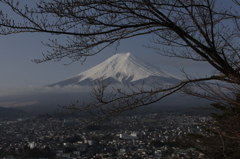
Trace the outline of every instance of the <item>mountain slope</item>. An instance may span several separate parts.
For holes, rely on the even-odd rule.
[[[0,119],[5,118],[11,118],[22,117],[27,116],[27,113],[17,108],[8,108],[0,107]]]
[[[129,53],[122,53],[120,54],[116,54],[111,57],[105,61],[94,67],[86,71],[68,79],[50,85],[48,86],[60,85],[58,86],[73,85],[89,85],[95,81],[99,79],[106,80],[110,80],[112,84],[117,83],[136,83],[142,83],[143,79],[146,84],[150,83],[152,84],[153,82],[161,84],[174,84],[179,81],[182,80],[178,77],[157,68],[146,63],[145,62]]]

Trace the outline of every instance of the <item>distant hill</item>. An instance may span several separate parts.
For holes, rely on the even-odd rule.
[[[28,114],[22,110],[21,110],[17,108],[8,108],[0,107],[0,116],[1,120],[3,118],[15,118],[27,116]]]
[[[122,90],[131,91],[128,84],[130,83],[137,87],[141,88],[144,81],[144,89],[154,88],[159,84],[164,86],[175,85],[185,79],[179,77],[145,62],[129,53],[119,53],[121,54],[116,54],[98,65],[73,77],[46,86],[39,92],[31,94],[22,94],[11,96],[6,96],[0,97],[0,101],[4,102],[19,101],[17,102],[36,101],[33,105],[29,105],[20,107],[16,107],[16,109],[4,108],[0,109],[0,117],[10,117],[20,116],[26,114],[36,115],[53,114],[57,111],[67,111],[60,106],[67,106],[78,101],[78,103],[85,103],[92,102],[90,91],[91,91],[91,86],[100,79],[104,81],[110,81],[111,85],[107,91],[111,91],[112,86],[116,89],[121,88]],[[158,111],[159,112],[173,111],[177,112],[186,110],[190,113],[193,113],[191,107],[198,107],[209,105],[205,100],[197,100],[192,97],[184,97],[180,94],[176,93],[158,102],[139,109],[135,109],[129,112],[134,113],[139,111],[145,113],[150,112],[150,113]]]

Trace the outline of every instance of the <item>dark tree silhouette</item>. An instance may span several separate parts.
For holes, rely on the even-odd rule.
[[[163,56],[175,57],[197,61],[206,61],[215,69],[215,73],[211,76],[203,78],[191,77],[184,72],[187,79],[176,85],[170,86],[165,86],[157,85],[151,89],[144,89],[144,84],[141,88],[130,85],[128,91],[120,89],[113,89],[110,93],[106,91],[110,83],[103,83],[100,79],[99,84],[93,87],[93,93],[94,99],[92,103],[76,103],[66,106],[67,110],[80,111],[84,111],[94,114],[95,120],[103,119],[117,115],[124,111],[151,104],[178,91],[182,91],[188,94],[211,100],[218,103],[212,106],[221,110],[223,115],[212,117],[215,121],[215,129],[210,129],[214,137],[208,138],[201,137],[203,143],[206,144],[214,150],[206,153],[212,159],[217,153],[219,158],[226,158],[239,156],[237,152],[239,151],[239,115],[240,103],[236,95],[240,93],[240,47],[239,43],[240,23],[240,15],[238,11],[240,4],[238,0],[229,0],[229,6],[222,6],[223,0],[133,0],[129,1],[121,0],[54,0],[50,1],[44,0],[38,0],[36,5],[25,5],[24,2],[11,0],[0,0],[0,34],[5,35],[28,32],[35,33],[49,33],[49,35],[65,35],[67,39],[65,43],[61,43],[56,39],[51,40],[43,44],[51,48],[49,52],[43,55],[43,59],[34,59],[33,61],[37,63],[53,60],[60,60],[65,57],[69,58],[73,61],[85,61],[88,56],[92,56],[99,53],[108,46],[115,46],[116,48],[121,40],[142,35],[152,34],[152,45],[146,46],[153,49]],[[219,144],[217,145],[212,141],[216,140]]]
[[[211,121],[206,122],[204,127],[203,127],[205,131],[203,134],[190,134],[191,138],[191,139],[188,144],[194,147],[205,154],[210,158],[215,159],[223,159],[223,158],[227,159],[238,158],[240,157],[240,152],[239,154],[240,148],[240,109],[239,105],[231,104],[228,105],[220,103],[213,103],[212,106],[213,107],[217,110],[221,112],[222,113],[212,113],[212,116],[213,120]],[[240,96],[236,94],[236,102],[240,102]]]
[[[68,109],[78,111],[88,111],[101,119],[117,115],[121,112],[156,102],[178,91],[183,91],[186,93],[219,102],[240,105],[234,98],[234,94],[239,93],[240,75],[239,31],[240,27],[239,23],[240,15],[238,11],[240,4],[238,0],[229,1],[230,6],[223,6],[220,0],[133,0],[129,1],[121,0],[54,0],[50,1],[44,0],[38,0],[36,5],[23,5],[20,1],[8,0],[0,0],[0,34],[4,35],[29,32],[43,33],[47,33],[55,35],[64,35],[68,37],[65,43],[60,43],[55,39],[43,44],[51,48],[49,52],[43,55],[43,59],[35,59],[34,62],[39,63],[52,60],[60,60],[65,57],[69,58],[73,61],[85,61],[88,56],[92,56],[99,53],[108,46],[113,46],[117,47],[120,40],[147,34],[152,34],[152,45],[146,46],[156,50],[160,55],[171,57],[175,57],[197,61],[206,61],[215,68],[215,73],[211,76],[203,78],[199,78],[191,77],[186,74],[186,80],[174,86],[157,86],[149,90],[145,90],[144,87],[139,88],[130,85],[128,92],[117,88],[110,93],[105,92],[109,84],[99,82],[99,85],[93,88],[93,93],[95,100],[91,103],[86,104],[82,103],[76,103],[66,107]],[[212,84],[203,82],[215,80]]]

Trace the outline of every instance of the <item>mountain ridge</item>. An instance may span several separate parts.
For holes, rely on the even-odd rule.
[[[155,81],[156,83],[165,84],[175,84],[181,80],[181,78],[171,74],[143,61],[143,60],[134,56],[130,53],[118,53],[109,58],[103,62],[81,73],[62,81],[48,85],[49,86],[53,86],[57,85],[61,86],[70,85],[90,85],[96,81],[100,79],[104,81],[110,79],[111,83],[118,83],[122,84],[131,83],[142,83],[142,82],[151,84]]]
[[[24,117],[28,115],[26,112],[20,109],[13,107],[15,108],[7,108],[0,106],[0,119],[7,118],[15,118]]]

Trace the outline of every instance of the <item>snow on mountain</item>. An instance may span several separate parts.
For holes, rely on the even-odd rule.
[[[129,53],[120,53],[114,55],[108,59],[96,66],[86,71],[68,79],[50,85],[48,86],[60,85],[58,86],[73,85],[89,85],[93,82],[99,79],[105,80],[109,79],[113,83],[142,83],[142,79],[147,85],[147,83],[151,83],[152,84],[153,82],[163,84],[175,84],[175,83],[180,81],[181,79],[180,78],[169,73],[165,71],[159,69],[145,62]]]

